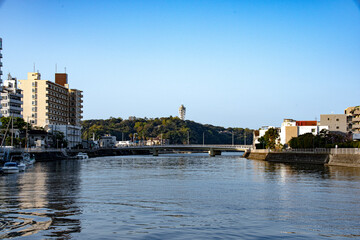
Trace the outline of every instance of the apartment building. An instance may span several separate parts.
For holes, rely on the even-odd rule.
[[[3,65],[2,62],[2,52],[1,54],[2,48],[2,38],[0,38],[0,85],[2,82],[2,74],[3,76],[2,71],[1,69]]]
[[[329,131],[336,131],[346,133],[348,130],[348,124],[347,120],[348,118],[346,114],[321,114],[320,117],[320,125],[329,127]]]
[[[329,129],[329,127],[327,126],[322,125],[316,121],[298,121],[291,119],[284,119],[284,120],[281,126],[280,137],[280,143],[284,145],[288,143],[293,137],[297,137],[304,134],[309,133],[313,133],[311,134],[316,135],[318,134],[324,129]]]
[[[22,112],[22,106],[23,102],[22,100],[23,96],[22,94],[22,90],[18,88],[17,81],[17,79],[12,77],[9,73],[8,75],[8,79],[4,81],[3,88],[1,92],[1,112],[2,116],[8,117],[12,116],[14,117],[18,117],[22,118],[23,117]]]
[[[27,80],[19,80],[21,89],[23,90],[23,115],[25,120],[29,119],[29,122],[38,127],[48,127],[48,129],[54,129],[52,126],[56,125],[58,130],[63,132],[68,141],[70,147],[76,146],[76,145],[81,143],[81,129],[80,124],[82,117],[82,91],[75,89],[69,89],[68,76],[66,73],[55,73],[55,82],[47,80],[41,80],[41,73],[30,72]],[[70,127],[72,130],[68,131]]]
[[[350,132],[358,134],[360,133],[360,106],[353,106],[355,107],[350,107],[346,108],[344,112],[347,117],[348,126],[347,128],[348,132]]]
[[[56,124],[63,125],[68,124],[69,109],[68,108],[68,89],[65,87],[53,82],[46,80],[41,80],[41,74],[32,72],[28,74],[28,80],[19,80],[20,84],[19,88],[20,87],[23,91],[23,115],[24,119],[29,121],[32,125],[36,126],[43,127],[50,124]]]

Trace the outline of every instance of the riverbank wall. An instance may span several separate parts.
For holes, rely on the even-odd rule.
[[[284,152],[272,152],[265,150],[253,150],[245,153],[244,157],[254,160],[259,160],[271,162],[284,163],[309,164],[327,165],[334,166],[360,167],[360,150],[356,149],[330,149],[325,151],[323,150],[318,152],[315,150],[311,152],[300,151]]]

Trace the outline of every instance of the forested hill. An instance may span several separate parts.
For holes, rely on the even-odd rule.
[[[143,118],[137,118],[134,120],[124,120],[120,118],[112,118],[105,120],[83,120],[82,125],[83,139],[91,139],[94,133],[96,139],[106,134],[110,134],[116,137],[119,142],[124,136],[124,140],[130,140],[136,132],[136,138],[145,140],[150,139],[160,138],[162,133],[162,139],[168,139],[171,144],[186,144],[189,132],[190,144],[203,144],[203,133],[205,140],[205,144],[232,144],[232,135],[234,135],[234,144],[244,144],[244,134],[246,134],[246,144],[252,144],[253,130],[240,128],[226,128],[205,124],[205,125],[188,120],[183,121],[177,117],[169,117],[151,119]]]

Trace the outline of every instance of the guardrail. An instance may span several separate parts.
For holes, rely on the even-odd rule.
[[[279,150],[263,149],[257,149],[251,150],[252,152],[257,153],[267,153],[271,152],[278,153],[285,153],[289,152],[298,153],[315,153],[322,154],[320,153],[329,154],[360,154],[360,148],[316,148],[312,149],[283,149]]]

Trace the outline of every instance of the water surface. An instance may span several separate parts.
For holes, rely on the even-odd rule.
[[[352,239],[360,238],[360,169],[356,168],[277,164],[245,159],[238,155],[228,154],[212,158],[202,154],[183,154],[185,155],[135,156],[124,156],[36,163],[33,168],[24,173],[0,176],[0,238],[53,239],[252,239]]]

